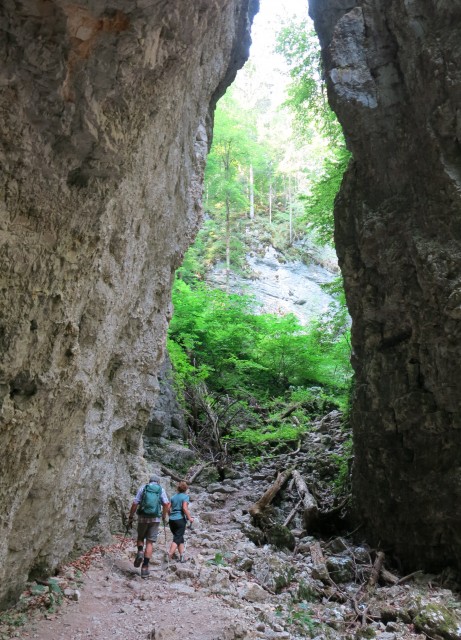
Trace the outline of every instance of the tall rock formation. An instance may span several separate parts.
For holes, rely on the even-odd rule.
[[[375,543],[398,555],[405,566],[437,569],[450,563],[461,569],[461,103],[461,4],[454,0],[311,0],[310,7],[321,40],[330,100],[342,124],[354,158],[344,180],[335,210],[336,242],[353,323],[353,358],[356,375],[356,389],[352,417],[355,439],[354,491],[358,518]]]
[[[257,8],[257,0],[156,0],[5,0],[0,7],[0,125],[1,129],[0,226],[1,253],[0,384],[1,423],[0,438],[0,602],[6,602],[15,595],[30,572],[53,569],[76,545],[108,536],[112,516],[126,505],[141,458],[141,435],[155,400],[158,368],[163,356],[165,332],[171,311],[170,294],[173,273],[197,229],[201,214],[202,177],[214,105],[248,55],[250,21]]]

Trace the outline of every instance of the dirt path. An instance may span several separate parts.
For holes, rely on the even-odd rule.
[[[66,567],[58,580],[59,588],[73,587],[65,592],[64,604],[56,611],[42,609],[40,615],[29,613],[29,620],[24,626],[5,629],[0,621],[0,640],[13,637],[29,640],[172,640],[188,638],[199,640],[231,640],[278,639],[353,640],[361,638],[375,638],[379,640],[461,640],[461,603],[454,592],[436,585],[435,577],[422,575],[402,584],[379,584],[370,592],[366,589],[372,566],[371,550],[340,537],[320,541],[329,572],[328,579],[322,581],[317,574],[310,546],[318,540],[299,531],[294,552],[263,544],[256,545],[248,539],[261,533],[250,525],[247,508],[273,482],[277,469],[288,464],[280,457],[252,474],[243,466],[235,478],[191,489],[192,513],[196,519],[193,532],[187,531],[186,563],[167,562],[166,557],[171,535],[167,527],[167,540],[162,529],[151,565],[151,575],[147,581],[133,565],[136,548],[132,539],[123,550],[119,544],[94,554],[90,568],[80,576],[74,567]],[[292,505],[283,503],[276,507],[282,515],[291,509]]]
[[[105,555],[96,555],[89,570],[82,576],[83,584],[76,595],[78,601],[66,600],[58,612],[23,626],[18,637],[42,640],[107,640],[117,638],[128,640],[150,639],[161,640],[192,637],[202,640],[225,640],[261,638],[290,638],[282,628],[268,628],[261,620],[261,612],[273,609],[271,604],[249,604],[254,598],[260,599],[271,594],[262,591],[248,600],[242,600],[238,593],[247,594],[256,583],[248,582],[244,573],[233,570],[224,559],[227,549],[247,543],[239,525],[232,521],[236,503],[243,499],[243,493],[228,485],[227,490],[239,494],[232,497],[232,493],[209,494],[203,491],[194,504],[194,515],[198,515],[194,531],[187,531],[186,563],[168,562],[166,550],[171,540],[169,529],[161,530],[151,564],[151,574],[148,580],[140,578],[140,570],[132,566],[136,550],[135,541],[129,541],[125,549],[112,549]],[[219,504],[219,508],[209,509],[209,501]]]
[[[152,576],[147,580],[142,580],[127,557],[117,558],[113,571],[109,573],[112,558],[108,557],[96,562],[94,567],[87,573],[79,602],[69,603],[54,620],[42,620],[26,630],[30,637],[42,640],[82,640],[86,639],[103,640],[118,638],[126,640],[180,638],[190,637],[208,639],[222,638],[231,640],[236,637],[237,615],[235,611],[222,603],[219,597],[179,582],[169,582],[170,575],[166,563],[157,559],[153,564]]]

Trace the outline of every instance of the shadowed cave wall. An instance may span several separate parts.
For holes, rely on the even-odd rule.
[[[78,3],[61,0],[5,0],[0,7],[0,86],[1,172],[0,181],[1,303],[0,336],[1,473],[0,484],[0,603],[13,599],[30,573],[52,569],[76,547],[107,539],[114,518],[118,519],[143,471],[141,435],[149,419],[158,389],[157,374],[163,355],[165,334],[171,311],[170,293],[172,276],[200,223],[202,180],[215,102],[248,56],[250,22],[257,8],[257,0],[168,0],[89,0]]]
[[[330,101],[342,123],[353,158],[336,202],[335,238],[353,325],[353,362],[356,374],[355,398],[351,415],[355,438],[354,495],[357,520],[373,543],[397,555],[404,567],[438,569],[449,564],[461,570],[461,102],[461,4],[452,0],[311,0],[310,9],[320,36]]]

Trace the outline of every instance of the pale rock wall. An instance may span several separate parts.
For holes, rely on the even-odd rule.
[[[461,109],[461,4],[456,0],[311,0],[310,7],[322,44],[330,101],[338,115],[354,158],[345,177],[335,210],[336,243],[353,324],[353,362],[357,376],[352,419],[355,441],[354,487],[356,512],[361,534],[368,533],[373,543],[398,556],[405,567],[437,569],[450,564],[461,570]]]
[[[128,506],[127,501],[143,472],[141,434],[148,421],[157,391],[157,372],[163,357],[165,333],[171,312],[170,292],[174,270],[195,234],[201,217],[202,177],[214,104],[247,56],[250,22],[258,0],[111,0],[89,0],[76,3],[64,0],[3,0],[0,10],[0,166],[1,317],[0,322],[1,475],[0,482],[0,603],[13,598],[31,571],[52,570],[75,547],[108,538],[112,519]]]

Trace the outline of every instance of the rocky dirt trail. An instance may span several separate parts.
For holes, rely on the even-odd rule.
[[[309,484],[315,474],[315,459],[328,463],[328,451],[337,451],[342,441],[335,420],[317,424],[297,454],[277,456],[252,472],[245,464],[235,468],[233,477],[221,482],[195,484],[190,491],[193,514],[196,518],[193,531],[187,530],[186,563],[167,562],[165,553],[171,539],[168,528],[161,532],[152,563],[150,579],[143,580],[132,564],[136,549],[134,540],[120,541],[106,549],[99,548],[78,563],[64,568],[51,586],[31,585],[32,590],[44,590],[37,598],[49,606],[50,595],[64,591],[63,603],[55,610],[51,607],[32,610],[30,590],[24,598],[22,607],[29,620],[21,627],[10,626],[4,615],[0,625],[0,639],[15,637],[42,640],[171,640],[190,637],[201,640],[280,639],[352,640],[356,638],[376,638],[380,640],[461,640],[461,603],[454,591],[440,586],[440,577],[418,574],[397,584],[398,576],[381,572],[377,586],[369,586],[376,554],[364,545],[353,544],[347,537],[333,536],[325,540],[308,536],[299,528],[300,518],[296,517],[291,535],[295,540],[294,549],[279,549],[264,542],[265,534],[251,524],[248,509],[274,481],[278,471],[295,462],[302,470]],[[292,509],[288,486],[271,513],[282,518]],[[322,554],[324,566],[319,566],[314,549]],[[88,568],[80,575],[79,568]]]

